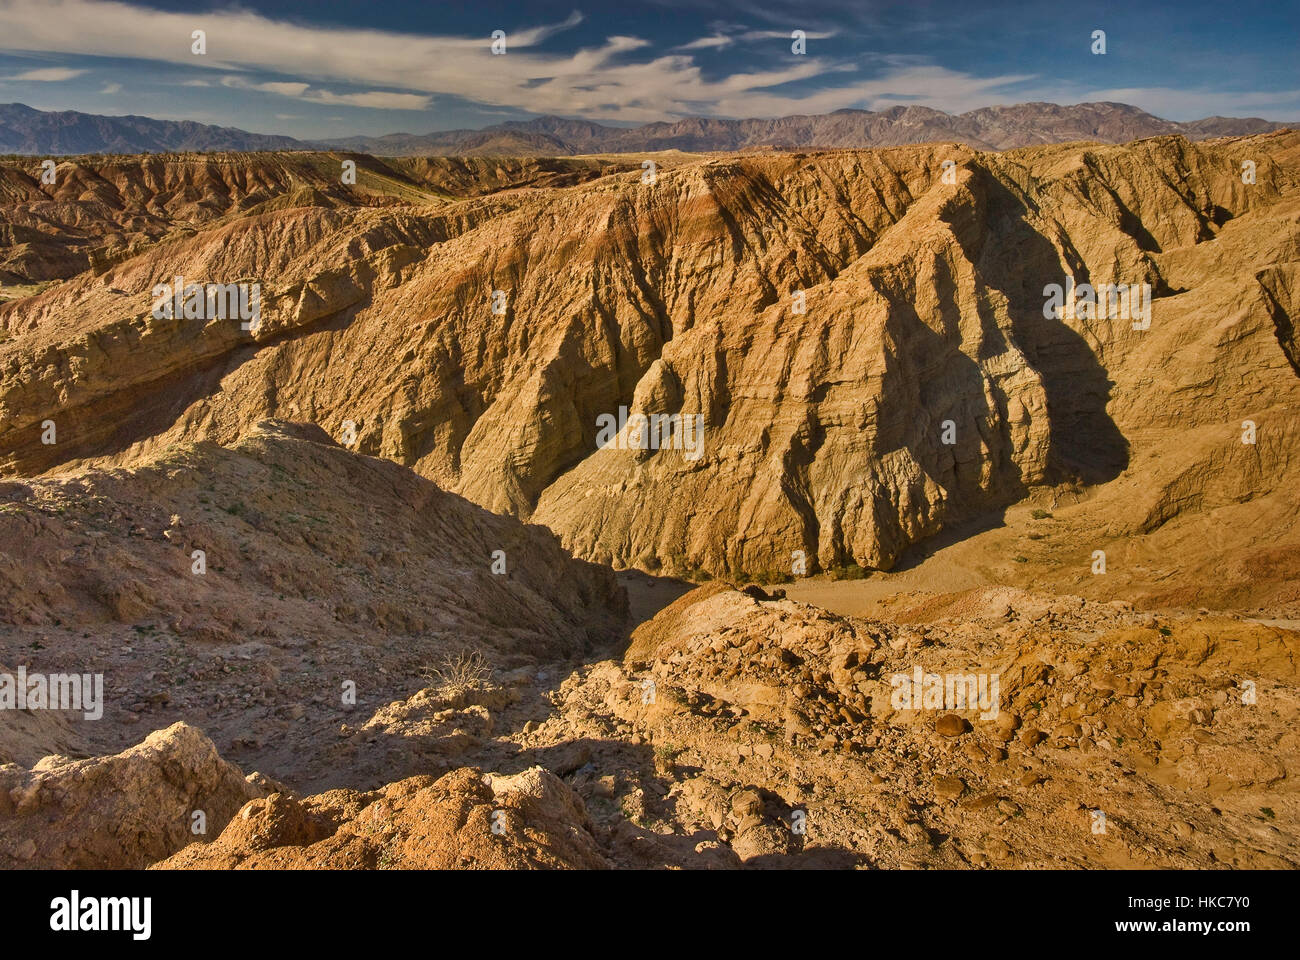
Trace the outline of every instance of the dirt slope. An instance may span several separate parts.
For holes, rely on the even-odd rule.
[[[450,653],[478,651],[505,670],[573,658],[618,636],[626,609],[626,596],[610,572],[570,558],[547,530],[486,512],[397,465],[344,451],[315,428],[269,420],[227,449],[210,444],[176,446],[132,469],[97,470],[0,485],[0,611],[4,663],[16,670],[104,674],[104,720],[71,723],[93,752],[115,752],[177,719],[196,724],[235,762],[302,784],[346,775],[322,758],[344,721],[428,684],[421,676]],[[504,551],[504,573],[493,573],[494,551]]]

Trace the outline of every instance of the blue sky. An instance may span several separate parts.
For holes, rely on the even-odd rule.
[[[614,4],[528,2],[280,2],[245,0],[237,5],[153,0],[147,3],[88,0],[0,0],[0,102],[22,101],[34,107],[194,120],[307,138],[475,127],[550,113],[622,125],[692,116],[761,117],[916,103],[953,112],[1030,100],[1070,103],[1104,99],[1131,103],[1171,120],[1188,120],[1216,114],[1300,122],[1300,3],[1284,2],[1077,3],[881,2],[824,3],[819,0],[627,0]],[[490,53],[492,31],[506,31],[506,55]],[[791,31],[806,32],[806,54],[791,53]],[[1107,54],[1093,55],[1091,35],[1105,30]],[[206,32],[207,53],[192,53],[192,31]]]

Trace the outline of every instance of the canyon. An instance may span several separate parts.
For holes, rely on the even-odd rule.
[[[1194,141],[1175,131],[1119,143],[1034,143],[1000,151],[953,141],[875,148],[386,158],[331,150],[59,158],[50,184],[33,158],[0,158],[0,667],[105,676],[104,721],[65,711],[0,713],[0,864],[5,866],[314,867],[1293,867],[1300,862],[1296,718],[1300,703],[1300,340],[1300,133],[1280,129]],[[259,323],[154,310],[154,289],[178,277],[200,285],[257,284]],[[897,706],[891,678],[916,673],[995,678],[999,710]],[[1052,309],[1053,294],[1084,289],[1143,291],[1143,310]],[[640,441],[633,423],[680,424],[699,415],[698,443]],[[117,805],[96,811],[94,784],[110,784]],[[161,828],[142,823],[140,809],[168,810]]]

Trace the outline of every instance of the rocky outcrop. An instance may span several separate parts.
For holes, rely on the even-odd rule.
[[[27,770],[10,763],[0,766],[0,866],[9,869],[27,868],[140,869],[176,851],[205,831],[214,837],[247,800],[264,795],[264,789],[219,756],[213,743],[196,728],[178,722],[145,738],[141,743],[116,755],[77,760],[55,755],[46,757]]]
[[[608,866],[593,836],[582,800],[552,774],[536,768],[511,777],[484,777],[479,770],[465,768],[435,780],[430,777],[409,778],[370,793],[338,790],[300,800],[279,793],[246,805],[213,844],[194,844],[156,865],[157,869],[599,869]]]

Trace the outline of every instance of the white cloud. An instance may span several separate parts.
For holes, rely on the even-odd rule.
[[[226,87],[274,94],[322,104],[345,105],[383,109],[421,110],[428,108],[432,98],[428,95],[373,91],[340,94],[329,90],[313,88],[308,83],[280,81],[254,82],[239,76],[222,77],[221,84]]]
[[[116,82],[109,82],[99,91],[101,95],[113,95],[121,92],[123,88],[121,84]]]
[[[371,91],[355,93],[336,93],[323,89],[310,91],[301,98],[312,102],[331,105],[345,105],[381,109],[404,110],[424,110],[430,107],[432,99],[429,95],[400,93],[383,91]]]
[[[221,79],[222,85],[226,87],[253,90],[287,96],[296,97],[301,96],[311,86],[307,83],[301,82],[251,82],[241,77],[233,76],[228,76]]]
[[[734,38],[728,36],[718,35],[706,36],[673,48],[679,50],[694,50],[699,49],[722,48],[730,45],[734,42]]]
[[[983,78],[933,65],[891,66],[883,75],[851,84],[833,87],[800,97],[770,95],[741,89],[733,96],[723,96],[716,105],[721,115],[774,117],[795,114],[820,114],[848,108],[881,110],[900,105],[920,105],[955,113],[988,105],[1007,102],[1009,95],[1003,89],[1031,80],[1033,75],[1013,74]]]
[[[88,70],[57,67],[34,69],[10,76],[0,77],[0,80],[15,82],[60,82],[75,78],[88,72]]]
[[[746,30],[742,27],[737,27],[735,32],[729,34],[724,30],[689,42],[672,49],[682,51],[709,49],[722,49],[737,43],[753,43],[776,40],[787,42],[793,42],[792,31],[768,30]],[[836,35],[835,31],[805,31],[805,40],[818,40],[827,39]]]

